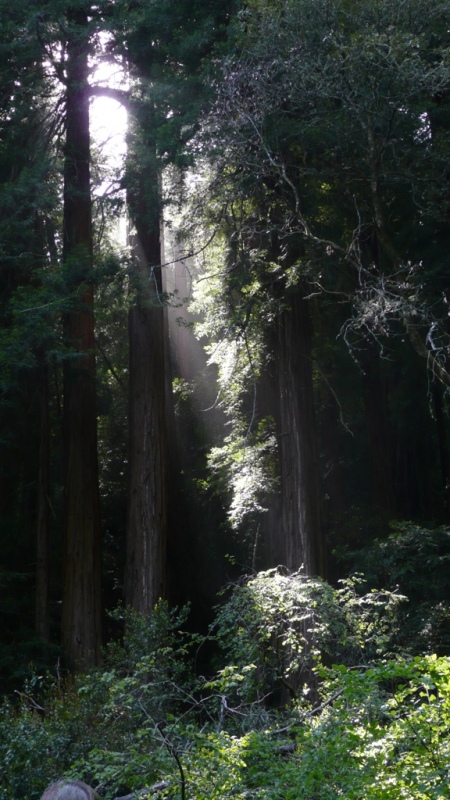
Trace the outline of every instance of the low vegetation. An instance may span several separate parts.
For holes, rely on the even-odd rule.
[[[418,601],[413,616],[410,601],[396,589],[368,589],[360,573],[334,587],[324,581],[274,569],[248,577],[224,591],[207,638],[189,631],[189,608],[171,609],[161,601],[149,617],[119,608],[114,621],[123,623],[123,638],[106,649],[102,669],[70,679],[58,673],[32,676],[14,697],[4,701],[0,711],[0,800],[37,800],[48,783],[62,776],[86,781],[107,799],[133,792],[166,800],[313,800],[387,800],[441,800],[449,797],[450,660],[447,641],[441,637],[439,654],[427,652],[426,628],[407,645],[401,630],[408,614],[419,620]],[[391,537],[392,560],[396,545],[407,546],[405,528]],[[405,550],[404,561],[415,557]],[[440,542],[442,529],[434,534]]]

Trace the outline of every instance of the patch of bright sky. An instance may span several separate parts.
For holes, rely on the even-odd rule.
[[[94,145],[99,148],[103,156],[110,163],[112,168],[121,166],[126,152],[127,111],[121,103],[109,97],[95,97],[91,103],[91,134]],[[126,89],[126,77],[123,71],[114,65],[103,63],[96,68],[92,78],[92,83],[98,85],[122,90]]]
[[[118,180],[123,170],[124,161],[126,154],[126,137],[128,118],[126,109],[120,102],[108,97],[94,97],[90,106],[90,126],[92,147],[96,150],[99,157],[102,178],[100,184],[94,188],[94,196],[101,197],[113,191],[117,186],[113,181]],[[103,62],[96,67],[91,78],[91,84],[125,91],[128,87],[127,77],[124,70],[116,64]],[[118,237],[124,244],[125,219],[118,225]]]

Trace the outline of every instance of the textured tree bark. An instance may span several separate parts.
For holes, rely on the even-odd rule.
[[[129,338],[130,344],[129,367],[129,481],[125,591],[126,604],[146,614],[152,609],[158,598],[165,596],[166,486],[165,417],[161,352],[165,348],[159,319],[162,315],[162,310],[134,306],[129,313]]]
[[[143,613],[149,613],[158,599],[166,596],[168,458],[167,403],[166,309],[164,304],[161,269],[160,202],[158,176],[155,164],[150,161],[130,176],[128,203],[136,231],[133,241],[135,305],[129,311],[129,470],[125,589],[126,604]]]
[[[317,440],[315,423],[312,374],[311,325],[308,304],[300,292],[293,295],[289,305],[278,320],[278,353],[280,400],[280,450],[283,540],[285,544],[285,565],[292,570],[298,570],[302,565],[307,575],[324,575],[324,552],[320,520]]]
[[[87,14],[85,10],[73,8],[66,16],[70,32],[67,48],[66,138],[64,172],[64,261],[66,280],[74,297],[73,308],[65,315],[64,328],[66,345],[69,350],[64,366],[65,516],[66,537],[62,621],[62,635],[64,650],[69,661],[76,669],[86,669],[99,662],[101,642],[101,542],[97,450],[94,317],[94,295],[92,281],[92,222],[91,218]]]

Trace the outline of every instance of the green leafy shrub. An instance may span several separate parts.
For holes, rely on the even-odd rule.
[[[0,800],[38,800],[46,784],[63,775],[85,780],[108,799],[164,783],[157,796],[162,800],[403,800],[449,800],[450,659],[433,656],[407,657],[395,653],[396,619],[401,597],[387,592],[359,593],[361,578],[343,581],[337,589],[298,573],[289,575],[273,570],[259,574],[234,588],[228,600],[217,611],[216,631],[224,651],[224,666],[214,680],[208,682],[194,677],[190,658],[199,638],[182,632],[188,609],[171,609],[160,603],[149,617],[118,611],[126,625],[123,641],[108,648],[104,670],[66,681],[37,677],[23,688],[16,704],[5,701],[0,708]],[[270,706],[266,690],[272,701],[284,680],[294,687],[289,705]]]
[[[25,686],[18,705],[5,702],[0,708],[0,762],[4,766],[0,779],[0,800],[20,800],[38,798],[47,783],[64,775],[84,780],[89,784],[99,787],[111,797],[152,784],[163,776],[178,772],[173,748],[185,746],[183,738],[174,728],[174,722],[188,710],[192,701],[193,676],[188,664],[190,647],[198,639],[181,631],[189,610],[169,609],[166,603],[159,603],[151,615],[143,616],[130,611],[119,610],[115,616],[125,623],[124,641],[110,645],[105,657],[105,668],[63,683],[51,678],[36,678]]]
[[[306,577],[301,571],[289,574],[279,568],[260,573],[235,586],[228,601],[218,609],[216,621],[217,637],[229,661],[214,684],[222,694],[230,693],[238,701],[255,702],[271,696],[276,700],[283,688],[293,697],[311,688],[314,678],[313,668],[324,659],[347,664],[370,663],[395,643],[398,607],[403,598],[397,593],[385,591],[372,591],[363,595],[357,592],[363,578],[359,576],[341,581],[337,590],[321,579]]]
[[[80,690],[84,679],[70,680],[63,683],[51,677],[36,676],[25,684],[22,693],[16,694],[20,702],[4,701],[0,708],[0,762],[2,766],[0,777],[0,800],[20,800],[39,797],[47,783],[66,773],[72,763],[81,757],[101,737],[101,728],[96,724],[101,706],[101,699],[97,696],[97,702],[86,703]]]
[[[392,533],[387,538],[376,540],[358,552],[343,552],[340,556],[349,568],[364,570],[367,585],[383,585],[392,590],[397,589],[408,598],[400,611],[402,639],[402,645],[416,653],[425,652],[450,655],[450,542],[450,531],[449,527],[427,528],[408,522],[392,523]]]
[[[125,624],[123,642],[110,644],[106,654],[104,671],[86,676],[79,691],[88,703],[95,703],[98,697],[103,697],[101,711],[96,722],[98,732],[105,732],[98,739],[96,746],[86,753],[73,767],[72,774],[87,780],[93,775],[97,784],[107,788],[109,796],[148,786],[168,775],[178,774],[175,754],[184,747],[184,735],[177,725],[177,719],[187,714],[196,703],[192,693],[195,687],[191,656],[193,646],[198,643],[198,636],[182,631],[189,612],[189,607],[171,609],[161,600],[149,615],[142,615],[129,609],[119,609],[113,616]]]
[[[311,747],[310,737],[314,729],[318,733],[314,747],[319,751],[309,757],[333,765],[328,785],[339,796],[377,800],[404,798],[411,800],[448,797],[448,758],[449,752],[448,729],[450,705],[450,660],[433,657],[406,659],[381,660],[368,670],[357,670],[340,666],[323,671],[322,704],[312,716],[315,724],[299,728],[299,750],[303,753],[302,768],[308,764],[307,754]],[[320,774],[328,774],[319,768],[313,796],[322,797],[332,796],[320,791]]]
[[[260,800],[332,800],[338,797],[348,800],[442,800],[449,797],[449,765],[450,660],[430,657],[418,657],[412,661],[401,658],[380,662],[368,669],[335,666],[331,669],[321,668],[321,697],[317,705],[307,707],[304,702],[294,705],[281,727],[280,720],[268,729],[246,733],[235,741],[234,749],[239,753],[240,775],[239,796]]]

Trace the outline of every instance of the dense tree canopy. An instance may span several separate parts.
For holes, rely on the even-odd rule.
[[[450,631],[448,593],[450,474],[448,402],[450,385],[449,286],[450,8],[446,0],[211,0],[207,2],[50,0],[15,4],[0,0],[0,613],[0,677],[3,693],[19,692],[0,709],[1,800],[38,798],[47,784],[63,775],[87,781],[108,798],[146,787],[164,797],[316,798],[447,798]],[[104,96],[127,109],[126,156],[109,167],[107,152],[91,135],[96,98]]]
[[[447,434],[442,415],[442,398],[448,387],[447,269],[448,133],[444,120],[449,81],[447,39],[441,34],[448,14],[447,4],[297,3],[248,5],[237,18],[237,50],[223,61],[223,77],[217,81],[217,99],[195,142],[205,168],[192,201],[197,215],[192,235],[203,242],[215,231],[215,252],[210,248],[214,267],[204,258],[203,279],[212,281],[213,294],[199,290],[198,310],[207,310],[203,332],[213,338],[212,359],[218,362],[226,405],[237,424],[225,461],[250,445],[249,430],[258,438],[258,427],[247,423],[271,415],[278,423],[283,515],[295,491],[288,486],[289,462],[299,465],[299,453],[309,453],[307,475],[315,473],[317,447],[301,439],[302,424],[296,420],[291,397],[312,396],[300,413],[308,432],[314,425],[311,403],[326,403],[327,413],[316,415],[319,428],[327,423],[325,438],[319,445],[327,460],[344,462],[337,451],[330,452],[331,441],[344,438],[335,428],[340,416],[349,433],[355,425],[354,400],[343,388],[335,363],[359,384],[365,407],[369,462],[372,500],[385,518],[411,513],[408,497],[420,490],[414,475],[400,476],[402,455],[393,452],[392,439],[401,411],[389,404],[394,363],[416,383],[420,369],[406,345],[427,361],[444,491],[440,502],[447,505]],[[264,381],[267,374],[279,382],[280,408],[276,410],[263,385],[259,389],[259,403],[251,405],[252,382]],[[311,481],[296,509],[315,507],[317,490]],[[306,377],[308,361],[317,372],[315,386]],[[304,375],[305,385],[294,388],[291,373]],[[298,435],[293,456],[284,434]],[[305,526],[317,532],[317,512]],[[238,396],[246,423],[236,417]],[[306,362],[294,365],[292,349]],[[262,483],[255,469],[255,493]],[[310,558],[302,545],[299,559]],[[282,479],[285,458],[287,494]],[[302,487],[301,468],[294,485]],[[262,452],[260,439],[252,459]],[[406,443],[400,440],[394,447],[403,451]],[[344,348],[359,369],[353,370]],[[332,487],[335,503],[340,489]],[[332,469],[337,480],[341,468]]]

